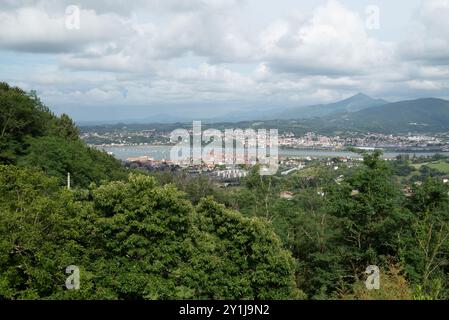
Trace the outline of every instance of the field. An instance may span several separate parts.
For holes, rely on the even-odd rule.
[[[430,168],[435,169],[444,173],[449,174],[449,164],[447,161],[441,160],[439,161],[431,162],[419,164],[413,164],[412,166],[419,170],[422,166],[427,166]]]

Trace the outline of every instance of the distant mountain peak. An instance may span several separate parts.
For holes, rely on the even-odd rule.
[[[420,98],[420,99],[400,101],[364,109],[357,112],[345,115],[345,119],[341,118],[337,120],[338,124],[337,126],[346,127],[349,123],[357,129],[376,131],[397,132],[424,131],[442,132],[447,130],[449,126],[449,101],[436,98]],[[421,128],[415,124],[426,124]]]
[[[352,96],[345,100],[365,99],[363,100],[376,100],[371,97],[361,92],[358,93]]]
[[[360,92],[344,100],[328,104],[324,104],[300,107],[290,108],[274,115],[272,118],[281,119],[304,119],[316,117],[320,117],[334,114],[350,112],[356,112],[365,109],[386,104],[389,102],[381,99],[374,99],[363,93]]]

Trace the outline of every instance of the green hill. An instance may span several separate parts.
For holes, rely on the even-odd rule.
[[[212,299],[277,300],[304,297],[295,280],[295,261],[290,252],[285,249],[270,223],[264,219],[254,217],[248,218],[217,203],[211,198],[203,198],[195,208],[173,184],[159,184],[155,178],[142,174],[128,174],[118,161],[104,153],[86,146],[78,137],[78,130],[68,116],[55,117],[40,101],[34,93],[29,94],[1,82],[0,92],[0,300],[69,299],[129,300],[158,299]],[[66,172],[71,172],[76,187],[68,191],[63,185]],[[67,274],[68,267],[78,273]]]
[[[433,98],[427,98],[415,100],[398,102],[370,108],[357,112],[341,116],[336,122],[340,126],[371,130],[403,132],[416,131],[438,131],[449,130],[449,101]]]
[[[105,153],[86,146],[78,137],[78,129],[70,118],[66,115],[56,116],[43,104],[34,92],[27,93],[18,88],[12,87],[5,83],[0,83],[0,164],[12,164],[24,167],[34,167],[42,170],[47,174],[58,178],[59,183],[63,184],[69,171],[72,175],[72,181],[74,186],[84,187],[93,182],[126,178],[126,171],[122,167],[120,162]]]
[[[300,134],[309,131],[315,131],[323,133],[330,134],[337,132],[358,131],[364,132],[368,131],[401,134],[411,132],[443,132],[449,130],[449,101],[441,99],[431,98],[424,98],[415,100],[395,102],[368,108],[355,112],[348,112],[308,119],[300,119],[287,121],[283,120],[278,121],[278,127],[282,128],[287,127],[297,127]]]
[[[387,101],[380,99],[374,99],[362,93],[360,93],[347,99],[333,103],[292,108],[277,114],[270,116],[274,119],[307,119],[317,117],[321,117],[329,115],[333,115],[345,112],[355,112],[376,106],[387,104]]]
[[[360,131],[364,132],[368,131],[400,134],[411,132],[441,132],[449,130],[449,101],[435,98],[428,98],[390,103],[381,103],[385,100],[375,100],[360,94],[347,100],[327,105],[321,105],[291,110],[283,116],[276,118],[280,120],[261,121],[261,127],[274,128],[293,131],[299,135],[309,131],[314,131],[326,134],[332,134],[337,132]],[[370,100],[374,105],[368,107]],[[301,109],[303,113],[299,114]]]

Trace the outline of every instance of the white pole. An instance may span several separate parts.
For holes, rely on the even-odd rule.
[[[70,190],[71,188],[71,184],[70,173],[68,173],[67,176],[67,189]]]

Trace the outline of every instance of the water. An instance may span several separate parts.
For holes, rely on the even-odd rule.
[[[113,146],[111,147],[101,147],[104,151],[112,153],[115,157],[121,160],[125,160],[128,158],[132,158],[136,157],[147,156],[152,158],[156,160],[161,160],[166,159],[167,161],[170,157],[170,152],[171,146]]]
[[[111,152],[115,157],[121,160],[125,160],[128,158],[134,157],[147,156],[157,160],[169,159],[171,146],[153,146],[148,145],[146,146],[122,146],[100,147],[107,152]],[[288,149],[280,148],[279,153],[279,157],[315,157],[320,158],[343,157],[358,157],[360,155],[346,151],[309,150],[299,149]],[[401,154],[406,154],[411,155],[415,154],[418,156],[432,156],[438,152],[385,152],[383,157],[387,159],[394,158]],[[443,154],[449,156],[449,152],[439,152],[439,154]]]

